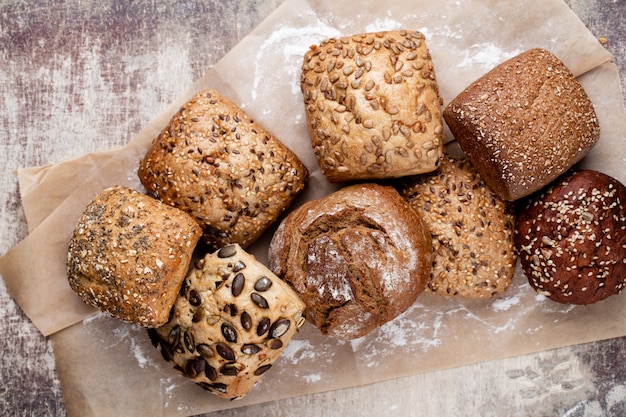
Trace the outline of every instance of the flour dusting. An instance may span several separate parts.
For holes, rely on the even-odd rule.
[[[267,74],[263,71],[275,72],[275,66],[266,64],[269,55],[278,54],[276,61],[284,64],[287,77],[283,78],[291,83],[291,92],[296,95],[300,94],[300,74],[303,56],[310,46],[328,38],[341,36],[339,31],[317,18],[314,24],[302,27],[278,26],[263,42],[257,51],[255,58],[253,88],[251,93],[252,99],[256,100],[259,96],[258,90],[262,84],[263,80],[275,78],[272,74]],[[268,52],[275,49],[277,52]]]

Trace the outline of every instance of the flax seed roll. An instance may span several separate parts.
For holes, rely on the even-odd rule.
[[[446,296],[454,296],[472,298],[488,298],[502,294],[512,283],[517,257],[514,245],[515,218],[513,205],[500,197],[488,187],[465,157],[445,154],[442,158],[439,170],[433,173],[405,178],[398,187],[400,193],[420,215],[431,234],[433,247],[433,267],[427,287],[432,292]]]
[[[154,345],[159,347],[165,359],[172,362],[177,370],[203,388],[223,398],[236,399],[244,397],[271,367],[304,322],[304,304],[290,287],[273,274],[252,255],[247,253],[238,245],[228,245],[206,256],[197,262],[186,277],[180,294],[172,310],[170,322],[149,332]]]
[[[341,38],[332,38],[312,47],[305,54],[300,77],[310,140],[322,172],[332,182],[392,178],[433,171],[437,166],[443,150],[442,101],[440,97],[432,60],[423,34],[415,31],[401,30],[360,34]]]
[[[404,312],[424,289],[430,273],[432,252],[430,235],[419,217],[393,187],[374,184],[359,184],[345,187],[320,199],[309,201],[288,214],[279,226],[270,243],[269,252],[269,268],[294,288],[306,304],[305,316],[324,334],[339,339],[353,339],[363,336]]]
[[[600,128],[592,103],[581,85],[565,65],[555,56],[547,50],[536,48],[520,54],[499,65],[470,85],[444,108],[444,118],[461,147],[483,178],[502,198],[513,201],[535,192],[554,180],[583,158],[599,139]]]
[[[157,327],[167,322],[170,310],[177,296],[191,260],[194,249],[201,235],[201,230],[197,223],[186,213],[126,187],[116,186],[104,190],[93,199],[85,209],[76,227],[69,245],[67,263],[69,284],[83,301],[121,320],[147,327]]]
[[[621,291],[626,284],[626,187],[613,177],[589,169],[565,174],[546,189],[529,197],[518,215],[516,242],[522,266],[531,286],[539,293],[557,302],[568,304],[591,304],[602,300]]]
[[[202,227],[204,239],[213,250],[233,242],[245,247],[253,242],[274,222],[305,186],[309,171],[293,152],[233,103],[214,90],[200,91],[183,106],[155,140],[140,164],[138,174],[141,181],[151,195],[192,215]]]

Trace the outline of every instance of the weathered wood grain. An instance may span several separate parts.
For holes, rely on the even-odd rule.
[[[124,144],[280,4],[283,0],[184,1],[156,0],[151,2],[99,1],[6,0],[0,3],[0,124],[3,134],[0,144],[0,193],[4,198],[0,208],[0,255],[26,236],[26,226],[19,200],[17,181],[11,172],[17,168],[52,163],[90,152]],[[338,415],[501,415],[503,403],[510,415],[566,415],[577,416],[626,415],[626,367],[618,365],[626,348],[626,337],[400,379],[369,386],[302,397],[214,414],[221,416],[257,415],[282,416],[297,413],[303,416]],[[4,356],[0,368],[0,415],[64,416],[65,412],[51,348],[9,296],[2,281],[0,291],[0,350]],[[565,0],[598,38],[605,38],[621,74],[623,92],[626,97],[626,8],[621,0]]]

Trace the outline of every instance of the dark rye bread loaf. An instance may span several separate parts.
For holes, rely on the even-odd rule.
[[[212,249],[216,249],[230,243],[237,243],[245,247],[255,241],[281,214],[304,187],[309,172],[295,154],[233,103],[214,90],[206,90],[200,92],[183,105],[155,140],[140,163],[138,176],[150,195],[192,215],[203,228],[204,239]]]
[[[415,31],[399,30],[394,31],[366,33],[340,38],[331,38],[311,47],[305,54],[301,74],[301,84],[310,139],[321,170],[331,182],[393,178],[436,170],[443,148],[442,100],[439,94],[433,63],[423,34]]]
[[[518,214],[516,241],[521,264],[531,286],[538,292],[555,301],[568,304],[589,304],[597,302],[621,291],[626,284],[626,187],[614,178],[596,171],[583,170],[566,174],[547,189],[530,197]]]
[[[366,334],[405,311],[424,289],[430,273],[432,252],[430,235],[419,217],[393,187],[373,184],[350,185],[318,200],[309,201],[293,211],[281,222],[270,244],[269,253],[269,265],[271,270],[289,283],[298,293],[307,306],[305,313],[309,321],[320,329],[322,333],[340,339],[354,339]]]
[[[406,177],[398,187],[401,194],[420,215],[432,235],[433,249],[433,266],[428,286],[429,290],[442,295],[475,298],[493,297],[502,294],[512,282],[517,258],[514,245],[515,220],[513,204],[501,198],[487,186],[472,165],[463,156],[443,155],[438,171],[425,175]]]
[[[503,198],[513,201],[537,191],[555,179],[584,157],[599,139],[599,124],[592,104],[580,83],[559,59],[548,51],[536,48],[525,52],[499,65],[470,85],[444,108],[444,118],[462,149],[488,185]]]
[[[129,188],[121,186],[115,186],[104,190],[88,204],[77,224],[69,244],[67,264],[69,284],[83,301],[121,320],[147,327],[157,327],[167,322],[170,310],[177,296],[201,233],[200,227],[188,214]]]

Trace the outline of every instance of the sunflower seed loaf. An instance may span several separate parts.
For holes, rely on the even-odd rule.
[[[175,369],[205,389],[223,398],[234,399],[242,398],[269,369],[305,321],[303,314],[305,306],[296,293],[285,283],[238,245],[234,244],[224,247],[198,261],[187,277],[171,312],[170,321],[159,329],[151,329],[149,333],[154,345],[159,346],[165,359],[174,363]]]
[[[562,174],[587,154],[599,139],[600,129],[594,108],[582,86],[566,66],[555,56],[547,50],[536,48],[522,53],[500,64],[471,84],[444,108],[444,118],[458,143],[489,186],[503,198],[512,201],[520,199],[542,188]]]
[[[255,241],[280,215],[304,187],[309,172],[295,154],[233,103],[214,90],[204,90],[192,97],[176,114],[155,140],[140,163],[138,174],[141,181],[151,195],[192,215],[202,227],[204,239],[213,250],[230,243],[237,243],[244,247]]]
[[[438,171],[427,175],[409,177],[403,180],[399,188],[400,193],[421,216],[432,237],[433,251],[433,266],[428,286],[430,291],[447,296],[455,296],[471,298],[485,298],[497,296],[505,291],[512,282],[517,257],[514,245],[514,210],[512,204],[502,199],[488,187],[467,159],[461,156],[444,155]]]
[[[310,139],[318,162],[324,174],[330,182],[391,178],[433,171],[437,167],[443,148],[442,100],[440,96],[431,57],[423,33],[407,30],[367,33],[341,38],[331,38],[311,47],[305,54],[300,78]]]
[[[194,249],[201,235],[201,228],[188,214],[129,188],[121,186],[115,186],[104,190],[88,204],[77,224],[69,244],[67,264],[69,284],[83,301],[121,320],[147,327],[156,327],[165,324],[188,269]]]

